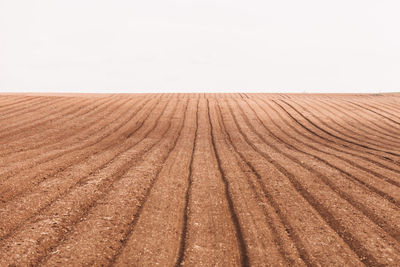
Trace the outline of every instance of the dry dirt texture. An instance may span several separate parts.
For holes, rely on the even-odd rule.
[[[356,95],[290,94],[69,94],[0,94],[0,266],[81,266],[85,265],[160,266],[395,266],[400,264],[400,94]]]

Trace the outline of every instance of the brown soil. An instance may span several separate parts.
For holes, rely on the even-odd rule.
[[[398,266],[400,259],[400,94],[356,95],[332,94],[68,94],[0,94],[0,266],[103,266],[108,265],[131,266],[306,266]]]

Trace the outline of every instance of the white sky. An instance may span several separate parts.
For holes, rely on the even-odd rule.
[[[0,91],[119,92],[231,92],[235,91],[262,92],[370,92],[400,91],[400,0],[394,0],[263,0],[257,1],[217,0],[0,0]]]

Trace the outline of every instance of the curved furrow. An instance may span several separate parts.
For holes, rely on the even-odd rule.
[[[25,118],[25,121],[29,116],[34,117],[35,112],[30,112],[31,109],[35,109],[37,108],[40,110],[37,112],[43,111],[48,113],[50,109],[49,108],[49,104],[47,103],[51,102],[51,99],[47,99],[42,97],[42,98],[37,100],[40,104],[35,105],[33,106],[29,106],[23,105],[20,109],[24,111],[20,112],[19,113],[20,110],[14,111],[10,111],[11,115],[5,112],[1,113],[2,117],[0,120],[2,122],[2,128],[1,130],[2,132],[14,127],[19,124],[20,119],[22,122]],[[69,100],[61,97],[58,98],[55,98],[56,100],[53,106],[57,106],[56,104],[60,103],[64,103]]]
[[[96,117],[94,110],[98,110],[99,111],[107,107],[110,104],[119,100],[115,99],[111,98],[103,98],[102,101],[90,102],[82,108],[77,110],[73,113],[68,114],[64,116],[58,120],[51,122],[51,126],[46,127],[43,131],[37,132],[33,131],[32,133],[25,135],[12,141],[0,145],[2,152],[1,150],[0,156],[9,155],[23,151],[27,151],[39,147],[44,144],[49,144],[53,138],[58,137],[60,132],[66,134],[68,132],[72,135],[80,122],[90,118],[91,117]],[[48,140],[43,140],[46,138]]]
[[[219,169],[217,160],[212,147],[212,141],[210,125],[207,109],[207,99],[209,95],[201,94],[199,105],[197,139],[192,168],[192,178],[189,202],[188,205],[187,227],[184,242],[184,253],[182,261],[177,263],[184,265],[191,265],[199,263],[198,259],[202,259],[200,264],[205,265],[237,266],[246,263],[239,241],[226,194],[226,188]]]
[[[42,132],[28,136],[2,146],[0,154],[0,157],[8,156],[17,153],[29,151],[40,148],[48,147],[51,145],[66,139],[80,133],[77,129],[84,128],[91,126],[94,120],[100,120],[97,115],[104,114],[103,112],[107,110],[112,106],[115,106],[114,112],[118,107],[119,99],[115,99],[111,97],[109,98],[104,98],[104,101],[98,102],[94,107],[89,105],[75,114],[71,114],[56,122],[56,125]],[[110,114],[108,113],[103,116],[106,117]],[[48,136],[51,136],[50,142]]]
[[[251,169],[246,160],[233,144],[232,139],[224,124],[220,109],[215,107],[219,104],[214,104],[214,117],[217,122],[221,135],[216,138],[217,144],[223,152],[224,157],[221,158],[226,168],[227,176],[231,177],[232,184],[239,183],[241,179],[243,182],[237,185],[235,194],[240,195],[243,201],[237,201],[238,204],[245,203],[239,215],[244,215],[240,218],[244,223],[249,246],[248,255],[254,255],[254,258],[250,256],[250,265],[256,265],[265,264],[268,262],[272,265],[278,263],[284,265],[293,265],[300,266],[304,264],[311,265],[311,262],[307,254],[303,250],[299,240],[295,238],[294,243],[290,238],[289,234],[291,227],[277,210],[275,202],[270,195],[260,183],[261,179],[260,175],[253,169]],[[257,252],[261,249],[257,247],[257,238],[251,238],[251,229],[248,229],[251,224],[255,228],[254,236],[260,237],[261,246],[262,251],[267,252],[263,260]],[[260,207],[260,214],[256,216],[255,207]],[[262,261],[258,263],[253,263],[255,257]],[[254,196],[255,203],[251,202],[250,196]],[[260,225],[259,220],[265,221],[265,224]],[[238,173],[242,173],[244,177],[240,179],[241,175]],[[254,217],[252,221],[247,217]],[[247,213],[251,210],[251,216]],[[259,216],[264,217],[263,219],[257,217]],[[262,232],[268,229],[267,233]],[[233,162],[238,163],[233,166]],[[219,143],[226,143],[224,145]],[[245,190],[247,187],[249,191]]]
[[[324,224],[324,220],[317,215],[318,213],[308,205],[309,199],[303,198],[301,192],[298,192],[298,188],[291,186],[291,181],[286,177],[287,173],[283,167],[276,168],[276,162],[271,158],[260,158],[254,154],[252,145],[240,131],[235,122],[235,120],[230,111],[223,112],[219,106],[221,114],[224,118],[223,121],[227,130],[227,134],[231,136],[232,144],[235,150],[257,178],[257,182],[268,201],[281,221],[296,247],[302,260],[307,266],[322,265],[333,260],[328,257],[334,257],[336,262],[353,262],[354,265],[357,261],[353,253],[336,233]],[[316,224],[323,228],[315,231]],[[313,256],[315,255],[322,254],[320,258]]]
[[[279,149],[277,146],[269,142],[251,123],[243,109],[238,104],[246,123],[253,132],[265,143],[276,151],[305,168],[319,178],[331,189],[348,202],[355,208],[360,210],[363,214],[369,218],[389,234],[396,240],[400,240],[400,230],[392,226],[396,224],[396,221],[387,223],[386,218],[393,214],[400,212],[400,200],[397,200],[389,194],[384,192],[369,184],[347,171],[341,169],[333,165],[328,161],[314,155],[298,149],[283,140],[274,134],[267,128],[265,128],[271,137],[291,148],[288,152],[284,152],[284,148]],[[346,186],[346,181],[342,184],[338,184],[339,178],[334,179],[334,177],[330,178],[312,166],[314,164],[306,164],[304,155],[307,155],[340,172],[347,177],[347,178],[356,182],[356,185],[352,183]],[[378,198],[371,199],[371,195],[367,195],[367,198],[363,198],[362,194],[351,196],[352,193],[356,193],[357,189],[354,187],[358,184],[367,192],[370,190],[379,196],[393,203],[398,208],[392,207],[388,207],[387,203],[381,201],[381,208],[377,211],[383,213],[378,216],[376,209],[373,205],[378,206],[380,199]],[[294,150],[303,154],[296,157],[290,154]],[[351,188],[351,192],[346,192],[339,188]],[[375,211],[368,207],[368,201],[371,207],[375,208]],[[260,120],[260,125],[266,126]],[[392,192],[396,193],[398,189],[394,189]],[[326,169],[324,173],[329,173]],[[363,174],[368,176],[368,173]]]
[[[35,114],[40,113],[38,114],[49,113],[45,110],[51,110],[51,107],[57,106],[58,103],[64,103],[68,101],[72,101],[73,100],[68,98],[62,97],[42,97],[37,101],[40,103],[36,104],[24,105],[19,109],[15,111],[11,111],[7,113],[3,113],[0,121],[6,121],[12,119],[16,125],[19,120],[26,119],[30,117],[35,117]],[[11,126],[15,126],[13,125],[7,125],[6,130]]]
[[[338,127],[331,128],[344,135],[348,138],[355,140],[357,143],[357,140],[369,140],[369,144],[379,147],[386,148],[393,148],[393,140],[387,138],[390,136],[391,129],[383,128],[386,132],[381,132],[382,136],[378,134],[379,130],[370,127],[370,121],[364,117],[362,117],[366,114],[359,114],[355,113],[353,108],[352,115],[360,117],[364,119],[358,124],[354,125],[350,124],[348,119],[352,116],[345,116],[343,118],[339,116],[345,108],[342,107],[337,103],[335,101],[336,113],[332,111],[321,106],[315,103],[322,101],[307,101],[308,108],[302,106],[307,110],[311,109],[315,110],[315,114],[319,114],[321,115],[328,116],[333,124],[338,125]],[[342,131],[337,129],[339,127],[345,131]],[[364,128],[368,128],[369,130],[364,131]],[[397,139],[395,134],[392,138]],[[329,116],[327,113],[333,114]],[[324,121],[325,125],[328,123]],[[342,108],[339,110],[340,106]],[[360,136],[361,138],[356,137]],[[340,121],[336,120],[340,119]]]
[[[394,116],[399,116],[399,105],[400,103],[395,101],[391,101],[395,98],[391,97],[387,97],[383,99],[377,99],[375,98],[371,100],[373,101],[367,101],[370,102],[370,103],[375,105],[379,108],[383,108],[381,109],[387,110],[394,113],[393,115],[392,113],[388,113],[391,114]],[[394,115],[394,114],[398,114],[396,115]]]
[[[0,119],[3,130],[0,134],[0,266],[112,266],[196,266],[396,266],[400,260],[400,156],[398,131],[400,94],[354,94],[200,93],[196,94],[80,94],[0,95]]]
[[[348,129],[347,133],[348,132],[352,133],[357,136],[363,136],[368,139],[372,141],[374,145],[381,143],[383,148],[385,146],[393,147],[394,143],[399,141],[399,137],[393,132],[389,129],[381,126],[374,121],[372,121],[365,117],[365,114],[360,114],[354,111],[354,108],[350,111],[348,110],[348,106],[343,106],[339,104],[341,101],[334,102],[332,101],[319,100],[317,101],[309,101],[308,106],[312,106],[320,110],[324,109],[324,111],[329,113],[329,118],[332,123],[344,129]],[[340,121],[344,123],[349,127],[344,127],[337,122],[336,120],[344,118]],[[329,109],[324,108],[329,106]],[[322,106],[319,104],[325,104]]]
[[[392,112],[399,113],[400,111],[400,103],[395,103],[397,102],[391,103],[389,103],[386,99],[385,102],[379,102],[379,105],[384,108],[386,108],[392,111]]]
[[[140,265],[155,264],[162,261],[164,266],[172,266],[178,250],[179,234],[181,227],[181,215],[183,211],[185,189],[189,170],[190,155],[192,150],[195,127],[195,121],[196,105],[197,99],[192,99],[191,95],[181,94],[178,97],[179,101],[188,100],[187,110],[183,114],[179,112],[179,116],[174,118],[178,121],[182,121],[183,125],[175,147],[163,164],[157,179],[152,187],[151,192],[148,196],[145,203],[140,205],[141,209],[140,216],[135,215],[136,221],[133,228],[129,231],[129,237],[124,238],[124,248],[113,254],[113,264],[120,265],[125,264],[133,266]],[[178,127],[171,126],[176,130]],[[171,245],[165,246],[168,242]]]
[[[217,160],[218,169],[221,175],[221,179],[223,180],[225,197],[226,197],[229,207],[231,218],[233,222],[235,229],[237,239],[240,248],[240,252],[241,266],[249,266],[249,262],[247,252],[247,248],[244,240],[242,231],[234,204],[233,203],[230,183],[227,179],[225,172],[221,166],[221,158],[220,160],[221,155],[219,155],[216,149],[214,134],[214,127],[211,121],[209,102],[207,98],[207,108],[208,120],[212,145],[213,152]]]
[[[393,129],[400,128],[396,125],[394,125],[386,120],[382,119],[382,117],[378,114],[371,112],[353,104],[353,103],[346,102],[347,98],[342,101],[347,103],[345,104],[350,104],[348,108],[354,108],[360,111],[360,114],[366,115],[364,116],[368,118],[373,118],[376,123],[382,127],[386,129],[391,129],[391,132],[396,135],[397,131]],[[387,109],[393,108],[393,112],[397,113],[399,112],[398,107],[399,109],[398,105],[396,110],[396,108],[391,106],[389,107],[386,106],[387,102],[387,100],[383,100],[386,102],[378,101],[380,102],[374,101],[358,101],[356,102],[360,104],[369,103],[374,103],[380,107]],[[357,100],[352,100],[355,101]],[[382,125],[384,124],[385,126]]]
[[[93,153],[102,151],[98,147],[107,147],[108,144],[118,142],[118,138],[122,137],[117,135],[119,129],[124,126],[126,123],[136,115],[133,113],[127,113],[129,106],[127,106],[125,110],[120,110],[117,114],[121,115],[117,121],[116,119],[117,124],[101,125],[102,127],[98,133],[84,142],[78,142],[71,146],[65,148],[48,151],[29,161],[21,161],[20,166],[25,166],[25,169],[18,168],[4,173],[2,173],[1,181],[3,186],[5,186],[4,182],[8,182],[11,186],[16,179],[23,181],[24,176],[27,181],[31,180],[31,182],[39,180],[45,180],[53,175],[58,173],[72,165],[79,162],[90,156]],[[28,168],[35,168],[40,170],[39,174],[35,176],[35,172]],[[122,116],[126,114],[130,114],[130,116]],[[83,158],[79,157],[80,155],[85,157]],[[148,101],[143,104],[146,104],[149,100]]]
[[[361,152],[355,150],[348,146],[336,143],[330,140],[325,138],[304,125],[300,122],[291,114],[280,105],[278,103],[277,105],[282,112],[278,112],[270,103],[264,101],[260,97],[258,100],[262,101],[266,105],[273,110],[276,115],[282,120],[287,122],[287,126],[292,130],[299,136],[308,140],[312,143],[317,143],[321,145],[321,149],[323,149],[323,153],[328,153],[325,148],[331,149],[335,153],[340,153],[341,158],[346,158],[349,156],[363,160],[375,165],[383,169],[389,170],[395,173],[400,173],[400,170],[396,167],[389,166],[390,162],[386,158],[381,158],[382,162],[381,162],[376,158],[372,158],[365,156],[369,153]],[[269,113],[260,104],[260,108],[264,110],[264,114]],[[286,114],[288,117],[289,121],[281,115]],[[376,157],[378,156],[372,153],[370,155]],[[295,127],[297,124],[300,128],[298,129]],[[350,164],[356,164],[354,160]],[[304,130],[304,133],[299,130]],[[317,139],[313,138],[317,136]],[[363,154],[356,154],[361,153]],[[294,122],[294,124],[291,123]]]
[[[336,101],[336,102],[321,100],[327,105],[336,112],[345,116],[348,116],[354,120],[359,124],[357,125],[362,125],[368,129],[373,131],[374,134],[379,133],[379,138],[383,138],[390,142],[397,141],[399,137],[396,132],[395,132],[390,128],[384,127],[375,120],[373,120],[365,115],[365,113],[358,109],[356,113],[354,109],[348,107],[348,105],[341,105],[342,101]]]
[[[356,110],[360,116],[368,114],[367,118],[368,118],[370,122],[373,117],[373,121],[377,123],[381,123],[382,121],[381,117],[374,113],[368,112],[367,110],[363,109],[358,106],[354,105],[353,102],[357,103],[360,104],[366,103],[370,103],[375,102],[378,106],[382,105],[386,105],[388,101],[387,99],[383,100],[378,100],[374,97],[369,99],[367,98],[353,97],[354,98],[344,97],[343,98],[335,99],[334,103],[339,104],[340,104],[346,108],[349,112],[354,111]],[[351,101],[352,103],[350,103],[347,101]],[[329,98],[326,99],[329,101]],[[381,102],[384,101],[386,102]]]
[[[370,118],[371,118],[375,115],[373,114],[369,114],[363,110],[356,106],[356,108],[353,107],[351,110],[357,110],[360,117],[364,119],[365,120],[364,124],[370,122]],[[375,145],[379,148],[384,146],[375,143],[380,141],[380,140],[371,138],[372,142],[368,142],[371,146]],[[385,128],[383,127],[387,133],[392,133],[393,133],[395,140],[397,137],[397,132],[392,130],[390,130],[392,129],[387,127]],[[354,127],[353,127],[357,133],[357,135],[360,135],[364,134],[365,136],[365,131],[358,130],[358,128]],[[378,119],[373,121],[374,122],[378,125],[383,122],[382,119]],[[395,156],[397,156],[396,155],[398,151],[394,151],[385,151]],[[366,138],[353,138],[357,140],[354,142],[360,142],[358,141],[363,140]],[[339,102],[346,102],[348,108],[351,108],[349,104],[347,103],[348,99]],[[358,102],[363,103],[363,101],[359,99],[357,99]],[[318,109],[316,112],[315,110],[315,114],[318,114]],[[372,132],[375,134],[376,132],[377,131]],[[386,133],[386,139],[388,136]],[[334,130],[335,128],[330,127]],[[390,146],[388,147],[394,147],[392,146],[388,145]],[[326,112],[325,109],[324,112]],[[366,116],[368,115],[369,117]]]
[[[381,109],[376,107],[372,107],[371,109],[371,106],[363,102],[364,106],[347,100],[346,102],[351,103],[351,104],[368,111],[377,115],[396,125],[400,125],[400,122],[391,118],[387,115],[382,114],[382,113],[386,113],[398,119],[400,118],[400,117],[399,117]],[[389,124],[389,122],[384,122],[389,126],[395,127],[394,126]],[[400,126],[396,126],[397,128]],[[379,111],[381,112],[378,112]]]
[[[270,106],[269,107],[274,113],[267,112],[263,107],[256,102],[254,102],[260,109],[264,115],[268,117],[268,122],[273,123],[268,126],[259,116],[252,106],[248,103],[248,107],[253,111],[260,122],[266,129],[268,131],[287,146],[297,150],[299,145],[311,149],[316,152],[311,154],[302,150],[301,151],[313,157],[315,156],[317,160],[320,160],[331,167],[336,169],[336,167],[326,160],[316,155],[325,155],[331,157],[340,162],[344,162],[347,166],[351,166],[365,172],[367,176],[370,174],[380,179],[397,187],[400,187],[400,180],[392,179],[395,177],[399,177],[400,171],[395,172],[382,166],[378,169],[373,169],[374,166],[366,163],[364,158],[360,157],[358,158],[362,161],[356,161],[352,160],[352,157],[357,157],[357,155],[350,154],[329,146],[315,139],[313,139],[301,133],[289,123],[278,125],[271,116],[275,113],[281,120],[286,122],[274,108]],[[278,133],[274,134],[271,127],[271,132],[269,126],[272,126],[272,125],[278,129]],[[350,167],[346,167],[337,171],[343,172],[345,174],[349,173],[345,170]],[[291,140],[285,141],[282,140],[283,136],[287,136]],[[292,134],[288,134],[293,131],[300,137],[298,138]],[[311,144],[316,144],[321,145],[318,147]],[[366,167],[360,164],[367,164]],[[301,137],[304,141],[300,140]],[[369,163],[375,163],[374,161]]]
[[[52,100],[44,97],[36,97],[36,98],[23,101],[19,102],[18,104],[5,107],[4,109],[0,111],[0,121],[4,120],[13,116],[15,117],[17,116],[26,115],[26,111],[35,110],[39,107],[39,108],[45,106],[43,104],[51,101]]]
[[[392,158],[390,158],[387,154],[395,156],[398,154],[390,152],[384,151],[383,151],[379,149],[372,148],[368,146],[354,142],[345,139],[335,135],[321,127],[312,121],[299,111],[291,105],[286,103],[293,111],[314,127],[325,134],[331,137],[332,138],[336,139],[345,143],[345,144],[341,143],[337,141],[322,137],[323,138],[329,142],[332,142],[340,145],[346,147],[352,147],[353,149],[358,148],[357,150],[369,154],[380,157],[381,158],[396,164],[399,165],[397,161]],[[281,108],[285,110],[288,114],[290,114],[287,110],[280,105],[277,101],[273,100],[272,100],[275,104],[281,106]],[[312,131],[307,127],[306,129],[310,131]],[[301,124],[298,120],[297,121]]]
[[[36,120],[41,118],[39,116],[46,117],[42,115],[50,116],[48,115],[55,116],[62,113],[66,108],[70,108],[73,106],[77,107],[84,108],[88,105],[95,102],[95,101],[89,98],[79,97],[47,96],[41,96],[42,102],[40,106],[36,105],[32,105],[26,106],[26,109],[32,108],[34,110],[25,111],[18,117],[14,114],[5,119],[15,122],[13,125],[8,125],[7,129],[11,127],[25,126],[22,122],[32,122],[34,118]],[[110,97],[100,97],[97,99],[106,100]]]
[[[177,266],[181,266],[183,261],[186,244],[187,227],[189,214],[189,207],[190,197],[192,189],[193,171],[193,167],[194,153],[197,147],[198,124],[199,100],[197,100],[195,120],[196,122],[195,130],[193,138],[193,144],[189,164],[189,169],[187,179],[187,183],[185,195],[184,199],[183,219],[182,228],[181,232],[180,239],[178,254],[176,261],[174,265]]]
[[[30,102],[40,98],[41,97],[17,97],[17,99],[11,99],[10,97],[6,97],[2,103],[0,103],[0,114],[3,114],[4,111],[8,111],[14,109],[12,108],[17,108],[21,105],[22,106],[27,106],[25,105],[30,103]]]
[[[0,145],[5,146],[29,137],[49,128],[54,123],[65,115],[68,116],[69,113],[80,112],[78,111],[88,104],[82,103],[78,105],[72,105],[67,101],[63,103],[56,104],[57,108],[56,108],[58,115],[50,113],[48,117],[45,115],[38,119],[39,116],[34,115],[28,116],[27,120],[20,120],[17,118],[12,118],[11,121],[19,121],[15,124],[8,124],[7,131],[2,131],[0,135]],[[46,113],[42,113],[42,115]]]
[[[337,127],[332,126],[320,118],[319,114],[325,115],[325,109],[318,111],[312,111],[304,105],[300,105],[299,103],[292,101],[292,103],[287,103],[286,101],[282,101],[290,106],[304,118],[308,121],[314,123],[313,125],[317,125],[320,130],[332,137],[334,137],[344,142],[350,143],[364,148],[388,154],[395,156],[400,156],[397,151],[374,143],[367,140],[365,136],[361,136],[357,133],[348,129],[341,124],[336,123],[339,127],[348,131],[352,132],[352,134],[347,134]],[[297,107],[301,107],[302,111],[294,107],[296,105]],[[313,121],[310,117],[314,118]],[[386,149],[380,149],[384,147]]]
[[[179,130],[176,135],[172,135],[174,136],[172,143],[171,141],[166,143],[173,144],[166,149],[163,150],[168,152],[163,156],[161,160],[162,164],[160,164],[158,168],[155,172],[154,177],[151,181],[145,192],[135,213],[132,221],[127,225],[127,229],[120,242],[120,245],[115,251],[108,263],[109,266],[114,265],[119,259],[123,253],[127,246],[129,241],[132,237],[134,229],[138,222],[140,217],[154,186],[157,182],[166,162],[170,158],[171,154],[176,147],[179,139],[182,133],[184,124],[185,123],[188,110],[189,101],[187,101],[184,113],[183,118],[177,118],[178,121],[181,121],[180,124]]]
[[[56,145],[51,144],[51,139],[48,139],[46,145],[50,146],[48,150],[44,150],[43,153],[40,151],[41,147],[40,146],[36,149],[25,151],[22,150],[21,152],[17,151],[14,156],[9,156],[6,158],[2,158],[6,161],[17,161],[19,157],[23,158],[25,160],[29,158],[30,152],[36,157],[34,160],[35,164],[39,162],[43,158],[48,154],[53,156],[49,158],[53,159],[54,157],[53,153],[61,154],[61,150],[65,150],[65,147],[57,147],[57,143]],[[90,140],[90,139],[99,135],[104,136],[108,132],[102,132],[103,130],[107,130],[107,128],[110,128],[110,122],[113,122],[113,118],[109,117],[104,120],[104,118],[93,118],[100,122],[99,124],[92,124],[85,130],[92,130],[94,134],[90,135],[89,139],[85,139],[85,137],[81,137],[77,139],[75,143],[72,144],[72,146],[67,146],[67,151],[71,151],[75,147],[81,149],[88,145],[86,141],[82,143],[83,140]],[[126,105],[125,109],[129,109],[129,101],[124,101]],[[123,114],[122,110],[114,109],[118,114]],[[72,120],[79,124],[79,117]],[[51,131],[53,127],[48,127],[45,129]],[[6,169],[12,170],[11,166],[8,166]],[[2,175],[4,180],[5,175],[3,171]],[[74,128],[71,124],[70,128]],[[69,137],[73,137],[72,133]],[[17,173],[12,173],[13,176]],[[67,141],[69,139],[63,139]],[[101,114],[96,114],[99,116]],[[95,140],[100,140],[99,138]],[[28,164],[30,162],[25,162]]]
[[[106,102],[103,106],[99,106],[91,111],[89,110],[83,111],[86,115],[91,117],[91,119],[87,118],[84,114],[76,114],[71,118],[66,118],[67,122],[64,122],[65,128],[58,129],[54,132],[55,128],[58,126],[50,127],[42,132],[29,137],[27,141],[24,137],[20,142],[23,144],[27,142],[31,143],[33,146],[26,146],[22,149],[16,149],[12,147],[8,149],[3,149],[3,153],[0,154],[2,164],[8,169],[12,169],[11,163],[20,161],[22,157],[24,161],[28,160],[39,155],[43,156],[46,152],[59,150],[65,147],[73,146],[102,132],[100,131],[112,122],[112,114],[119,111],[123,106],[129,104],[130,98],[123,101],[116,99],[112,103]],[[18,143],[13,145],[18,147]],[[53,138],[45,138],[50,136]]]
[[[257,145],[259,143],[249,139],[238,122],[234,115],[233,118],[237,126],[239,131],[245,139],[248,144],[259,154],[269,161],[282,173],[286,176],[294,187],[320,215],[325,221],[352,249],[359,257],[360,260],[366,263],[375,265],[384,262],[388,263],[385,255],[379,255],[379,260],[370,252],[367,250],[373,250],[374,246],[388,245],[391,243],[374,243],[374,235],[382,236],[381,232],[370,225],[362,230],[352,229],[349,224],[353,227],[354,219],[360,219],[364,221],[360,224],[364,226],[369,223],[361,218],[355,217],[352,218],[353,220],[345,222],[343,218],[350,219],[347,217],[342,217],[340,220],[337,218],[338,214],[347,213],[347,216],[351,214],[345,209],[339,209],[326,205],[332,201],[340,202],[340,207],[344,207],[347,205],[344,202],[337,198],[333,192],[326,190],[318,183],[312,180],[310,176],[301,177],[305,172],[301,170],[301,175],[298,170],[296,175],[289,171],[279,162],[280,152],[273,153],[274,157],[273,159],[270,155],[274,152],[269,152],[269,154],[259,149]],[[360,241],[366,238],[364,232],[367,229],[375,233],[371,238],[371,232],[368,236],[371,242],[369,245],[373,247],[369,249]],[[325,198],[330,195],[332,196],[329,201]],[[390,238],[386,235],[385,239],[391,242]],[[295,165],[292,164],[291,168],[296,169]],[[392,257],[396,257],[396,254],[391,254]],[[231,110],[229,111],[233,114],[235,113]],[[249,129],[246,133],[250,133]],[[360,236],[364,237],[360,240]],[[284,162],[288,160],[283,159]]]
[[[184,238],[184,225],[191,226],[188,221],[184,220],[185,215],[190,216],[185,211],[189,211],[190,208],[184,209],[185,205],[188,206],[188,196],[191,202],[196,200],[189,196],[192,195],[188,179],[190,178],[189,169],[192,168],[192,175],[195,183],[196,169],[194,155],[198,149],[193,150],[196,135],[195,134],[197,128],[195,125],[197,105],[193,104],[184,127],[184,131],[178,142],[177,147],[173,152],[165,164],[153,189],[152,193],[146,203],[143,207],[143,211],[123,251],[115,263],[117,265],[139,265],[156,264],[160,262],[165,266],[180,265],[179,256],[184,251],[182,243],[186,243]],[[179,163],[174,159],[180,158]],[[190,167],[190,161],[192,161],[192,167]],[[169,196],[166,202],[165,196]],[[167,242],[170,246],[164,246]],[[157,234],[162,231],[162,235]],[[179,246],[177,244],[180,239]]]
[[[23,172],[18,172],[18,176],[12,172],[7,176],[2,177],[0,192],[0,199],[4,202],[19,195],[29,189],[31,189],[43,182],[53,178],[72,166],[79,163],[120,143],[120,141],[125,139],[132,135],[141,127],[148,116],[141,122],[137,121],[134,128],[127,128],[127,123],[133,120],[136,116],[136,112],[132,112],[126,117],[122,116],[123,120],[118,122],[117,126],[108,125],[109,129],[101,131],[101,135],[95,137],[88,142],[76,145],[60,151],[56,151],[37,160],[29,167],[38,169],[39,173],[31,170],[33,169],[23,170]],[[18,181],[19,187],[16,189],[14,185]],[[150,99],[141,104],[146,105],[150,100]],[[140,110],[142,106],[139,106],[137,110]],[[150,106],[146,110],[151,108]]]
[[[55,203],[66,196],[80,186],[88,183],[88,179],[95,179],[100,172],[107,172],[107,170],[112,169],[114,164],[119,164],[117,160],[122,155],[144,140],[151,131],[145,129],[139,138],[128,139],[113,150],[107,150],[101,154],[95,155],[88,161],[71,167],[71,170],[51,181],[41,183],[39,187],[33,192],[22,197],[22,199],[18,199],[3,206],[1,210],[1,217],[6,218],[13,217],[13,224],[9,224],[5,219],[0,227],[1,231],[0,240],[6,239],[23,226],[24,222],[31,219],[38,214],[42,212]],[[166,105],[162,108],[162,112],[157,119],[158,120],[165,110]],[[25,205],[21,206],[20,203],[32,203],[28,206]],[[144,116],[149,117],[151,112],[147,112]],[[156,127],[150,122],[150,126]],[[46,199],[43,199],[43,195],[46,195]],[[18,213],[15,212],[17,209]]]
[[[178,137],[176,137],[179,127],[174,127],[171,121],[180,121],[171,117],[180,104],[179,110],[182,111],[183,103],[178,104],[166,107],[166,111],[165,118],[154,125],[153,138],[146,138],[143,145],[145,149],[139,153],[139,151],[134,152],[137,156],[131,157],[124,162],[123,167],[107,186],[103,186],[102,190],[96,189],[96,196],[91,200],[91,204],[83,210],[84,212],[74,220],[71,219],[69,228],[67,232],[61,232],[62,236],[58,240],[54,239],[54,244],[50,247],[34,260],[34,265],[53,265],[52,261],[57,261],[57,258],[61,253],[54,254],[53,251],[60,250],[67,254],[69,250],[76,250],[80,252],[85,249],[86,241],[91,239],[93,257],[87,255],[81,258],[75,257],[73,262],[84,261],[93,262],[93,260],[101,260],[96,250],[110,249],[109,243],[105,244],[106,248],[101,249],[105,242],[114,240],[120,243],[123,237],[116,237],[116,235],[121,235],[121,228],[114,229],[121,225],[122,221],[129,220],[131,215],[122,216],[124,206],[128,213],[132,213],[132,206],[136,206],[140,210],[144,200],[143,192],[149,192],[151,185],[155,180],[151,178],[144,168],[150,168],[150,173],[159,172],[153,168],[161,169],[163,165],[163,161],[151,159],[151,155],[145,156],[153,151],[158,157],[159,146],[173,146],[173,139]],[[105,232],[110,230],[110,224],[114,225],[113,230],[118,232],[111,236],[112,240],[108,240]],[[103,227],[101,223],[94,224],[90,222],[94,219],[97,222],[105,218],[114,218],[104,220],[108,226],[104,229],[95,229]],[[92,229],[95,228],[94,231],[86,231],[86,225]],[[134,203],[137,205],[130,205],[131,203],[139,199],[139,203]],[[74,242],[74,248],[69,245],[70,241]],[[83,239],[83,242],[76,241],[76,238]],[[110,260],[110,257],[105,257],[106,261]],[[80,243],[84,246],[80,249]],[[98,235],[99,231],[104,234]],[[150,183],[149,187],[144,185]],[[140,173],[135,175],[135,171]]]
[[[3,129],[0,135],[0,140],[3,142],[9,142],[10,139],[18,137],[19,138],[21,134],[30,134],[34,130],[40,130],[40,126],[44,126],[50,122],[54,120],[58,119],[78,109],[83,108],[83,103],[88,100],[82,101],[77,105],[71,105],[71,101],[75,101],[72,99],[65,99],[57,101],[51,105],[47,105],[46,108],[53,110],[51,113],[41,111],[41,116],[36,116],[33,114],[28,114],[26,119],[21,120],[17,120],[18,122],[7,126],[6,129]],[[51,107],[56,106],[56,109]],[[16,120],[16,117],[11,120]],[[62,104],[58,103],[62,102]]]
[[[84,180],[78,181],[61,196],[41,210],[41,214],[31,218],[29,223],[24,223],[20,228],[1,243],[2,248],[10,245],[9,250],[18,250],[22,249],[34,252],[26,254],[31,258],[5,259],[9,262],[22,261],[33,264],[45,259],[48,252],[58,244],[65,241],[62,237],[71,232],[76,224],[80,222],[82,218],[86,217],[92,209],[101,204],[100,199],[114,188],[114,184],[120,180],[129,170],[136,161],[141,160],[142,156],[155,146],[158,140],[162,140],[167,131],[164,120],[159,126],[159,119],[163,116],[169,116],[176,105],[169,109],[168,115],[163,115],[167,107],[167,103],[165,103],[160,114],[152,114],[153,121],[151,119],[141,137],[134,137],[126,141],[133,142],[124,152],[113,159],[113,162],[92,174]],[[33,239],[40,240],[46,239],[44,244],[36,244],[37,247],[32,247],[28,240],[23,245],[15,246],[14,240],[24,240],[27,235]],[[42,229],[50,232],[53,234],[44,236],[35,229]],[[60,216],[59,211],[60,207],[69,211],[68,213]],[[157,139],[153,142],[154,138],[148,138],[149,134],[157,135]],[[131,149],[132,147],[140,143],[140,148]],[[161,127],[165,129],[161,132],[156,129]]]
[[[29,157],[29,153],[27,154],[23,152],[19,156],[17,151],[17,155],[2,158],[5,163],[9,161],[18,161],[19,158],[20,162],[18,167],[13,169],[12,165],[9,165],[3,168],[3,172],[2,172],[0,181],[4,181],[11,177],[16,175],[23,170],[21,166],[28,167],[36,166],[37,164],[44,163],[50,160],[57,158],[58,155],[63,155],[63,153],[69,151],[73,151],[75,147],[81,150],[87,146],[96,143],[102,139],[96,139],[92,142],[80,142],[83,140],[77,140],[80,141],[66,148],[64,147],[51,149],[40,152],[31,160],[26,161]],[[93,139],[98,135],[103,136],[107,136],[107,132],[98,131],[97,133],[89,138],[89,140]],[[102,128],[98,128],[98,130],[102,130],[106,127],[110,128],[110,124],[102,124]]]
[[[396,103],[395,106],[393,106],[388,103],[383,103],[380,101],[370,101],[367,103],[363,103],[373,109],[380,111],[394,118],[399,119],[400,119],[399,108],[399,103]],[[398,122],[397,119],[396,122]]]

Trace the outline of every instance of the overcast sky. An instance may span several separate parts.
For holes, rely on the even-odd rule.
[[[273,0],[248,1],[226,0],[0,0],[0,91],[119,92],[223,92],[245,91],[250,92],[380,92],[400,91],[400,1],[396,0]]]

